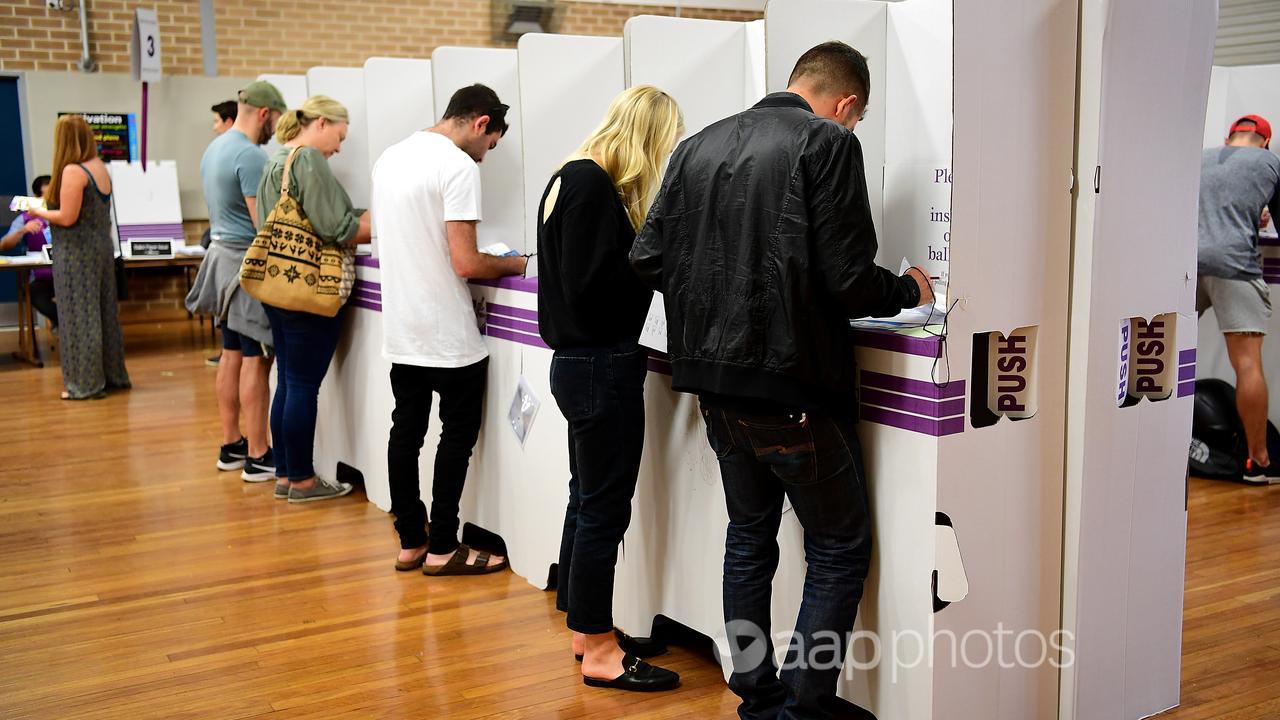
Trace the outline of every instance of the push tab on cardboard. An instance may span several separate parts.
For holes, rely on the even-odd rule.
[[[1036,375],[1036,353],[1038,326],[1025,326],[1006,334],[999,332],[974,334],[972,376],[974,380],[970,406],[970,419],[973,427],[986,427],[995,424],[1002,417],[1018,420],[1028,419],[1036,414],[1038,406]]]
[[[1134,406],[1144,398],[1154,402],[1169,399],[1177,387],[1178,373],[1176,330],[1177,320],[1176,313],[1165,313],[1152,318],[1149,322],[1139,316],[1120,321],[1118,369],[1116,396],[1118,407]]]

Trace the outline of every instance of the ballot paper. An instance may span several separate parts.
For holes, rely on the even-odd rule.
[[[15,212],[25,212],[34,209],[46,209],[45,202],[42,197],[22,196],[14,196],[10,202],[9,209]]]
[[[493,256],[517,256],[521,254],[500,241],[477,249],[480,253]]]
[[[667,322],[664,303],[662,294],[655,292],[639,338],[639,344],[664,353],[667,353]]]

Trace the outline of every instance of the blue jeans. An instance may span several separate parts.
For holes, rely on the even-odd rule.
[[[733,666],[729,687],[743,699],[738,711],[741,718],[830,718],[842,702],[834,695],[871,559],[872,531],[860,446],[851,421],[813,414],[755,415],[704,405],[702,409],[709,443],[719,459],[729,517],[723,573],[723,606]],[[771,637],[770,606],[773,579],[779,560],[777,537],[785,496],[803,529],[807,570],[796,628],[779,680]]]
[[[342,311],[332,318],[304,312],[280,309],[263,304],[271,326],[277,365],[277,386],[269,413],[277,478],[301,481],[314,477],[313,452],[319,390],[337,346],[341,328]]]
[[[629,525],[643,446],[645,421],[643,387],[647,371],[647,351],[633,342],[620,347],[556,350],[550,370],[551,391],[569,426],[569,500],[566,510],[557,573],[557,608],[568,613],[567,626],[574,631],[591,634],[613,631],[612,599],[618,548]]]

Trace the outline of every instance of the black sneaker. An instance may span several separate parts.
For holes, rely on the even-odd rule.
[[[208,366],[213,367],[217,367],[220,362],[221,354],[206,358],[205,363]]]
[[[231,471],[240,469],[244,467],[248,452],[247,439],[243,437],[235,442],[221,446],[219,458],[217,464],[217,468],[222,471]]]
[[[246,458],[241,476],[244,481],[250,483],[258,483],[276,479],[272,450],[269,448],[261,458]]]
[[[1242,478],[1244,482],[1257,485],[1280,484],[1280,475],[1277,474],[1277,469],[1270,465],[1264,467],[1257,464],[1250,457],[1246,462]]]

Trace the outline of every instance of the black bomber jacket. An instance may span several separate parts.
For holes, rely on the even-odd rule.
[[[868,316],[890,316],[919,303],[919,288],[912,277],[900,277],[874,264],[877,242],[869,205],[862,149],[856,135],[833,122],[816,116],[802,96],[784,92],[768,95],[752,108],[715,123],[681,143],[673,153],[660,190],[631,251],[630,261],[644,283],[664,294],[674,390],[761,401],[787,408],[852,414],[856,407],[854,347],[849,318]]]

